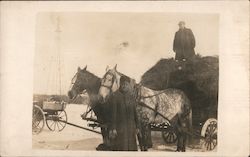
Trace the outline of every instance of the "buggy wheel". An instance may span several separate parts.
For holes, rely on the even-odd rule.
[[[173,129],[171,129],[173,128],[169,129],[165,131],[166,130],[162,131],[162,136],[165,142],[165,143],[170,144],[172,144],[176,142],[177,140],[177,136]]]
[[[67,122],[67,115],[65,111],[64,110],[62,111],[55,111],[55,113],[53,114],[47,114],[46,117],[46,124],[49,129],[49,130],[54,131],[58,131],[58,132],[63,130],[65,128],[66,124],[65,122]]]
[[[202,149],[206,151],[210,151],[216,148],[217,144],[217,120],[213,118],[211,118],[207,120],[204,124],[202,128],[201,135],[203,138],[201,140]]]
[[[39,106],[35,105],[33,106],[32,121],[32,134],[39,134],[42,130],[44,126],[45,122],[45,117],[43,113],[43,111]]]

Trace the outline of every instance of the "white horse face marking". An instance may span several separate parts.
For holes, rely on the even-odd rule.
[[[113,82],[113,77],[109,74],[108,73],[104,79],[102,79],[101,84],[101,86],[99,90],[99,95],[102,97],[103,101],[104,102],[105,102],[111,91],[112,86]]]
[[[106,76],[102,81],[102,85],[107,87],[111,88],[113,83],[113,76],[111,74],[107,74]]]
[[[102,80],[100,89],[99,90],[99,95],[100,95],[102,99],[101,98],[101,102],[105,103],[112,92],[114,92],[118,90],[120,86],[119,84],[120,76],[115,70],[116,69],[110,69],[112,70],[108,70],[106,74],[104,76]]]

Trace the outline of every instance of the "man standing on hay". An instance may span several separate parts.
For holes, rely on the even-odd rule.
[[[184,21],[180,21],[178,25],[179,25],[179,29],[175,34],[173,46],[173,51],[176,53],[175,58],[176,61],[183,61],[188,60],[193,58],[195,54],[194,47],[195,49],[195,38],[193,34],[192,30],[185,27],[185,23]]]

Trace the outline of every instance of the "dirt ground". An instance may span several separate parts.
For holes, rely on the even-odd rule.
[[[33,145],[33,149],[39,149],[62,150],[94,150],[102,141],[101,135],[88,131],[81,129],[68,125],[60,132],[53,132],[48,129],[46,125],[45,125],[42,132],[37,135],[33,135],[32,138]],[[68,117],[68,121],[75,124],[86,127],[88,122],[81,119],[80,114],[86,111],[86,105],[79,105],[71,104],[66,106],[66,112]],[[176,144],[166,145],[161,136],[161,132],[152,132],[153,147],[148,151],[166,151],[171,152],[176,150]],[[198,139],[195,139],[192,145],[190,143],[185,150],[189,152],[194,151],[202,151],[200,144]],[[97,131],[100,131],[98,127]]]

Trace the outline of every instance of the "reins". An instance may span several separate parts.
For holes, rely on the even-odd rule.
[[[140,84],[136,86],[138,87],[135,88],[137,88],[139,92],[138,91],[137,93],[137,97],[138,95],[140,100],[141,99],[145,99],[154,97],[164,93],[168,90],[167,89],[163,90],[160,92],[152,95],[146,96],[142,96],[141,89],[142,85]],[[139,93],[140,93],[140,95],[138,94]]]
[[[155,109],[143,103],[139,103],[137,104],[143,107],[145,107],[155,112],[156,113],[158,113],[155,115],[158,115],[165,119],[166,120],[171,124],[171,121],[165,116],[159,112]]]
[[[154,97],[164,93],[165,91],[166,90],[162,91],[159,93],[153,95],[145,96],[140,96],[141,99],[144,99]]]

